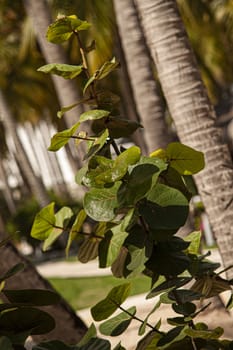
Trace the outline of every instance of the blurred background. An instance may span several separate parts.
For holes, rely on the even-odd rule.
[[[40,208],[52,201],[56,202],[57,209],[65,204],[78,211],[81,205],[81,190],[75,182],[75,175],[82,162],[82,156],[76,149],[74,144],[70,144],[66,148],[54,153],[47,151],[51,136],[59,130],[70,127],[83,111],[91,107],[86,105],[74,109],[61,119],[57,118],[57,110],[76,102],[82,98],[82,91],[85,81],[82,76],[70,81],[65,81],[61,78],[55,79],[36,70],[41,66],[49,62],[79,64],[81,59],[77,43],[74,39],[60,46],[46,43],[45,28],[59,15],[68,15],[75,14],[81,19],[89,21],[92,25],[90,30],[82,33],[83,41],[91,46],[95,40],[95,50],[88,52],[88,64],[92,73],[108,60],[115,56],[120,63],[120,68],[101,83],[103,89],[107,88],[113,94],[120,97],[114,112],[125,118],[139,121],[144,125],[147,117],[141,115],[141,109],[138,103],[133,80],[130,74],[130,63],[135,57],[130,58],[123,44],[124,32],[121,27],[121,13],[111,0],[62,0],[39,1],[40,5],[36,9],[34,0],[1,0],[0,5],[0,186],[0,231],[11,234],[15,242],[25,254],[32,255],[36,253],[37,259],[41,259],[40,243],[30,238],[30,230],[35,215]],[[210,98],[214,105],[217,113],[217,123],[224,131],[224,136],[233,155],[233,2],[225,0],[178,0],[178,4]],[[120,140],[124,143],[132,142],[139,145],[145,154],[177,138],[172,118],[167,109],[159,86],[156,82],[156,69],[150,61],[152,76],[160,95],[164,120],[164,131],[160,140],[156,140],[144,130],[135,134],[133,138]],[[206,220],[201,202],[193,189],[196,196],[193,202],[194,224],[206,232],[208,245],[214,244]],[[64,245],[59,241],[50,253],[56,255],[63,254]]]

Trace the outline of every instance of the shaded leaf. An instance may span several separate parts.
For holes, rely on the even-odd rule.
[[[109,136],[108,130],[106,128],[103,133],[92,142],[90,142],[90,145],[87,153],[84,158],[84,160],[85,160],[92,156],[102,149],[107,140]]]
[[[78,122],[70,128],[57,133],[52,137],[50,145],[48,149],[50,151],[56,151],[60,149],[60,148],[64,146],[68,143],[70,139],[74,134],[80,125],[80,123]]]
[[[105,319],[112,315],[117,309],[126,299],[129,296],[131,284],[130,283],[126,283],[115,287],[109,292],[106,298],[98,303],[93,307],[91,308],[91,312],[92,316],[95,321],[100,321]]]
[[[184,289],[180,290],[176,290],[176,294],[174,295],[173,291],[169,292],[168,295],[171,300],[179,300],[179,303],[181,303],[185,304],[186,302],[190,302],[194,300],[199,300],[202,295],[199,293],[191,290],[187,290]]]
[[[2,337],[0,337],[0,349],[3,350],[14,350],[13,346],[9,338],[8,338],[4,336]]]
[[[171,229],[176,229],[184,225],[189,211],[188,202],[185,196],[179,191],[173,188],[161,184],[157,184],[147,193],[147,201],[142,202],[139,207],[139,211],[148,224],[150,228],[157,230],[160,229],[164,230]]]
[[[87,215],[86,214],[84,210],[82,208],[78,214],[76,217],[76,218],[69,233],[68,241],[66,247],[65,252],[66,250],[66,254],[68,257],[70,247],[73,241],[80,237],[80,231],[82,227]]]
[[[91,238],[86,238],[83,243],[79,246],[78,253],[78,258],[80,262],[85,263],[86,263],[91,260],[95,259],[98,255],[98,250],[100,239],[93,237],[89,237]]]
[[[23,304],[24,305],[44,306],[56,304],[60,301],[60,296],[56,293],[52,291],[48,290],[38,289],[30,289],[10,290],[4,289],[2,293],[4,294],[11,303]]]
[[[183,328],[181,325],[170,330],[163,336],[161,338],[158,342],[158,347],[166,345],[172,343],[173,341],[177,341],[182,339],[187,335],[182,332]]]
[[[137,345],[136,350],[153,350],[157,348],[158,347],[156,347],[159,340],[162,336],[154,331],[150,331],[150,332],[146,334],[146,335],[143,339],[139,341]]]
[[[196,305],[194,303],[188,302],[186,302],[182,304],[172,304],[172,307],[175,312],[181,314],[185,316],[189,316],[195,312],[196,310]]]
[[[136,312],[136,307],[134,306],[126,310],[126,312],[122,312],[116,316],[108,320],[100,325],[99,329],[102,334],[112,336],[117,336],[121,334],[127,329],[131,322]]]
[[[186,284],[192,280],[192,277],[175,277],[177,278],[170,279],[165,281],[161,283],[151,290],[147,297],[147,298],[151,298],[171,288],[178,288]]]
[[[118,138],[124,137],[128,137],[134,133],[137,129],[143,127],[139,123],[125,119],[113,116],[110,116],[106,119],[108,120],[100,119],[93,122],[92,128],[95,133],[99,133],[100,132],[106,128],[108,128],[110,137],[117,139]]]
[[[22,308],[17,308],[9,309],[5,310],[0,313],[0,335],[8,334],[17,335],[22,335],[26,337],[31,334],[33,335],[46,333],[52,330],[55,326],[55,322],[53,318],[47,313],[41,310],[35,308],[29,307],[24,307]]]

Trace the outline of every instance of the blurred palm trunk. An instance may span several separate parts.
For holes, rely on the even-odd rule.
[[[126,60],[127,67],[137,109],[141,122],[145,128],[143,132],[146,145],[149,153],[158,148],[166,147],[169,141],[168,129],[165,120],[165,107],[157,84],[155,80],[155,76],[150,55],[149,50],[146,44],[144,36],[138,16],[137,10],[133,0],[114,0],[114,4],[117,22],[122,45]]]

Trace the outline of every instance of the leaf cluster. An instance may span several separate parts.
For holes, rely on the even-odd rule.
[[[220,267],[199,254],[200,232],[194,232],[184,239],[177,237],[176,233],[185,224],[189,211],[189,202],[192,196],[187,185],[187,177],[197,173],[204,168],[204,158],[202,153],[182,144],[176,142],[169,144],[167,148],[156,150],[148,156],[142,155],[138,146],[132,146],[127,149],[118,147],[116,139],[129,136],[142,125],[132,122],[115,114],[115,106],[117,99],[112,93],[99,90],[98,82],[107,76],[119,66],[115,59],[105,63],[91,76],[88,69],[86,56],[89,50],[82,44],[80,32],[88,29],[90,25],[74,16],[66,16],[59,19],[49,27],[47,35],[48,40],[55,43],[60,43],[75,35],[77,39],[83,61],[77,66],[62,65],[55,63],[39,68],[42,72],[55,74],[71,79],[85,73],[86,83],[83,89],[84,98],[72,106],[64,107],[59,113],[59,118],[68,110],[81,103],[86,103],[92,106],[90,110],[82,114],[71,128],[60,132],[53,136],[49,150],[56,151],[74,139],[78,148],[80,141],[85,142],[87,149],[83,166],[76,175],[77,186],[85,186],[86,190],[83,201],[83,209],[76,215],[67,206],[55,213],[55,204],[51,203],[37,214],[31,232],[33,237],[44,241],[45,250],[62,234],[67,236],[67,254],[72,243],[78,243],[77,254],[80,261],[85,263],[98,257],[100,269],[110,266],[114,276],[127,279],[129,282],[113,288],[105,298],[92,308],[92,315],[95,321],[104,321],[99,328],[104,335],[118,336],[126,330],[133,319],[140,323],[138,334],[143,336],[136,349],[200,349],[230,349],[233,344],[229,341],[218,340],[224,331],[219,327],[211,331],[205,324],[194,323],[195,317],[209,305],[197,310],[195,302],[220,293],[231,288],[231,283],[218,275],[215,270]],[[151,278],[151,289],[146,298],[157,298],[154,307],[144,320],[137,318],[135,305],[126,310],[122,304],[130,294],[130,278],[142,273]],[[94,324],[89,330],[85,339],[76,346],[69,346],[56,341],[38,345],[33,349],[110,349],[110,343],[97,337]],[[149,318],[162,303],[169,304],[178,316],[166,320],[172,327],[169,332],[160,331],[161,321],[154,325],[149,322]],[[80,128],[83,122],[90,122],[94,134],[88,135]],[[125,349],[119,343],[114,349]],[[113,315],[118,308],[121,313]]]

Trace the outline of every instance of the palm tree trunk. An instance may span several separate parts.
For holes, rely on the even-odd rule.
[[[20,254],[16,248],[11,244],[9,243],[1,248],[1,254],[0,275],[2,275],[17,263],[24,263],[25,269],[7,280],[6,281],[6,289],[45,289],[54,290],[50,283],[40,275],[32,264]],[[71,308],[69,304],[62,298],[59,304],[49,306],[44,308],[56,321],[56,326],[54,330],[47,334],[32,337],[37,342],[56,339],[67,343],[68,344],[76,344],[82,337],[85,333],[87,329],[85,325],[82,321]],[[4,238],[2,233],[0,233],[0,239]]]
[[[148,45],[157,68],[159,77],[168,106],[175,123],[180,141],[198,150],[204,152],[206,165],[204,170],[195,177],[196,182],[212,227],[225,266],[229,266],[233,261],[233,218],[232,214],[233,196],[233,165],[227,145],[223,141],[222,133],[216,126],[216,117],[213,107],[210,102],[205,88],[202,82],[195,58],[189,43],[175,0],[135,0],[139,11]],[[233,278],[233,269],[228,272],[229,277]]]
[[[46,190],[40,178],[36,176],[31,166],[16,130],[16,125],[13,120],[13,118],[2,91],[0,89],[0,107],[1,115],[6,131],[12,138],[14,142],[15,146],[15,150],[14,155],[18,163],[22,166],[22,170],[27,181],[30,187],[31,191],[35,196],[38,201],[39,205],[42,207],[48,204],[50,200]]]
[[[46,40],[46,34],[48,26],[52,23],[52,20],[48,3],[46,0],[41,0],[37,1],[33,0],[23,0],[24,5],[29,17],[31,18],[37,39],[44,57],[47,63],[67,63],[67,58],[64,50],[62,46],[53,44]],[[77,103],[81,99],[78,90],[77,86],[73,80],[67,80],[52,74],[52,78],[59,102],[61,107],[68,106]],[[84,106],[80,105],[64,114],[64,120],[67,128],[69,128],[76,123],[80,114],[84,112]],[[81,164],[76,149],[69,144],[69,149],[77,162]],[[74,171],[77,171],[77,164],[73,164],[71,157],[69,158]],[[82,157],[84,153],[81,146],[80,151]]]
[[[151,58],[144,36],[138,16],[137,10],[133,0],[114,0],[114,4],[117,22],[122,44],[126,59],[128,71],[138,112],[142,123],[145,128],[144,131],[144,136],[148,151],[151,152],[157,148],[162,148],[166,146],[169,141],[167,127],[165,122],[164,107],[154,75]]]

